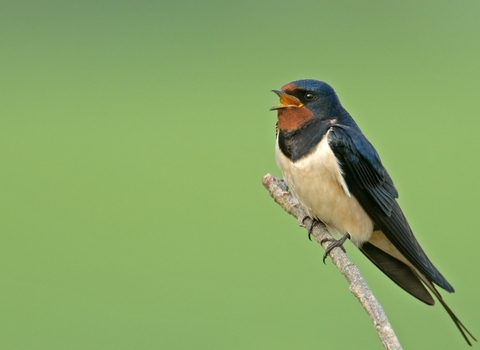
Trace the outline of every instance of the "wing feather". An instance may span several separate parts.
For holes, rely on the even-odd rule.
[[[455,291],[452,287],[430,261],[414,236],[410,227],[396,200],[398,193],[389,175],[383,166],[377,153],[373,147],[358,128],[341,125],[332,126],[329,136],[329,144],[339,162],[346,183],[350,192],[354,195],[368,215],[404,257],[417,269],[431,281],[450,292]]]

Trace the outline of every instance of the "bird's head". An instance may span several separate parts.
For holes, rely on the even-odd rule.
[[[270,109],[278,111],[278,130],[291,131],[297,129],[310,120],[314,118],[318,118],[327,120],[334,118],[340,104],[335,92],[331,86],[321,81],[308,79],[304,80],[299,80],[286,84],[279,90],[273,90],[280,98],[280,103]]]

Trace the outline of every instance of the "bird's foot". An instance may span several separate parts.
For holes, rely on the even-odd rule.
[[[323,262],[325,265],[325,261],[327,257],[330,253],[333,248],[340,247],[346,254],[346,250],[343,246],[346,240],[351,238],[350,234],[347,232],[341,239],[337,240],[328,238],[326,239],[321,240],[320,244],[322,244],[327,241],[331,241],[332,243],[326,248],[324,253],[323,256]]]
[[[315,224],[319,221],[315,219],[308,216],[306,216],[301,219],[301,225],[302,225],[307,228],[308,232],[308,237],[311,242],[312,238],[311,240],[312,231],[313,229],[315,225]],[[310,225],[307,226],[304,221],[308,219],[311,219],[311,221]]]

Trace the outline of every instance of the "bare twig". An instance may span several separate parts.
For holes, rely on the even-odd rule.
[[[333,263],[349,283],[349,289],[358,299],[374,324],[375,329],[385,349],[394,350],[402,349],[402,348],[381,306],[367,285],[356,265],[352,263],[341,249],[334,248],[329,254]],[[298,201],[288,192],[287,187],[284,181],[270,174],[266,174],[262,181],[264,186],[269,192],[273,199],[288,213],[297,218],[299,225],[303,227],[310,227],[312,222],[303,209]],[[312,230],[312,235],[317,242],[322,245],[324,249],[330,244],[328,241],[320,242],[326,239],[333,239],[323,224],[316,224]]]

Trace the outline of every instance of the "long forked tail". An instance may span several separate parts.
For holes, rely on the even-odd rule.
[[[457,327],[468,344],[468,345],[472,346],[472,344],[467,335],[468,334],[474,341],[478,341],[462,323],[449,307],[443,299],[439,292],[437,290],[432,283],[428,282],[427,284],[424,280],[425,283],[442,305],[449,315]]]
[[[445,302],[431,281],[430,281],[416,269],[393,257],[370,243],[366,242],[360,249],[370,261],[371,261],[383,272],[398,285],[403,289],[421,301],[429,305],[434,305],[435,302],[428,290],[432,292],[445,309],[468,344],[472,347],[472,343],[468,336],[475,341],[476,339],[462,323]]]

